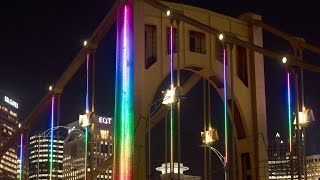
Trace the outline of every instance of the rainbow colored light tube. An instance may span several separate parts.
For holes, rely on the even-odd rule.
[[[89,59],[90,55],[88,52],[86,58],[86,113],[90,112],[89,111]]]
[[[21,134],[20,137],[20,164],[19,168],[20,172],[19,177],[20,180],[22,179],[23,163],[23,134]]]
[[[174,172],[174,124],[173,107],[173,103],[170,103],[170,172],[172,176]],[[173,76],[173,27],[171,24],[170,29],[170,71],[171,87],[171,91],[174,87]]]
[[[223,49],[223,70],[224,86],[224,120],[225,128],[224,126],[225,134],[225,165],[227,164],[228,160],[228,133],[227,128],[228,130],[227,113],[227,84],[226,67],[226,49]]]
[[[54,111],[55,97],[53,96],[51,100],[51,123],[50,138],[51,138],[50,141],[50,180],[52,179],[53,163],[53,135],[54,119]]]
[[[291,117],[291,97],[290,82],[290,74],[291,73],[287,72],[287,87],[288,103],[288,124],[289,128],[288,126],[289,130],[289,148],[291,154],[292,151],[292,134],[291,130],[292,132]]]
[[[134,66],[133,25],[133,5],[132,0],[128,0],[128,1],[119,5],[117,13],[117,27],[116,50],[116,68],[115,91],[115,104],[114,137],[114,152],[113,175],[113,180],[129,180],[133,179],[133,162],[134,140]]]

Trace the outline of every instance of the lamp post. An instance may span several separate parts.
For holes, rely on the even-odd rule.
[[[301,113],[300,111],[298,115],[299,117],[299,126],[297,126],[297,123],[295,118],[294,124],[297,128],[301,128],[302,130],[304,142],[303,144],[304,150],[303,156],[304,170],[304,179],[307,179],[307,173],[306,156],[306,126],[312,121],[314,121],[314,118],[312,109],[303,107]]]
[[[175,87],[171,87],[171,89],[167,89],[167,90],[162,92],[165,94],[163,98],[158,99],[148,106],[148,179],[151,179],[151,146],[150,148],[151,142],[151,117],[157,110],[161,105],[165,105],[169,106],[176,101],[176,97],[175,93],[176,89]]]
[[[38,150],[37,154],[38,152],[37,158],[38,156],[37,167],[37,179],[39,180],[39,168],[40,162],[39,164],[40,152],[40,141],[42,140],[49,136],[51,132],[50,133],[51,129],[50,127],[49,129],[48,129],[42,133],[40,134],[39,132],[38,137]],[[70,129],[70,127],[66,126],[55,126],[57,127],[53,127],[52,130],[52,131],[56,130],[60,128]],[[41,138],[42,136],[42,139]]]
[[[210,127],[209,126],[209,130],[204,132],[201,132],[201,138],[203,143],[202,147],[206,148],[207,147],[211,149],[218,157],[223,166],[223,167],[226,172],[226,163],[225,158],[216,148],[212,147],[213,144],[218,140],[219,140],[218,134],[217,130]],[[209,177],[211,177],[210,175],[209,173]]]

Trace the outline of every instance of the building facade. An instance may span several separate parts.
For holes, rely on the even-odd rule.
[[[28,175],[30,180],[34,180],[38,179],[42,180],[46,180],[50,178],[50,141],[51,143],[50,134],[42,134],[40,135],[34,135],[30,137],[29,146],[29,175]],[[52,178],[56,180],[62,179],[63,156],[63,142],[62,138],[60,138],[54,137],[53,144],[53,159]]]
[[[1,91],[0,92],[0,145],[2,146],[5,141],[11,136],[12,136],[15,131],[19,128],[19,124],[18,115],[19,104],[5,93]],[[18,156],[19,152],[18,147],[18,143],[16,143],[13,147],[8,150],[2,158],[1,156],[0,167],[0,179],[4,179],[8,180],[13,179],[17,179],[18,175]],[[17,140],[17,142],[21,142],[19,141]]]
[[[320,154],[315,154],[317,155],[311,155],[306,157],[307,169],[307,179],[314,180],[319,180],[320,178]]]
[[[291,175],[293,179],[298,179],[298,174],[297,172],[298,168],[298,163],[296,153],[295,137],[293,137],[292,152],[292,157],[290,157],[289,145],[288,140],[283,141],[281,138],[279,133],[276,133],[275,138],[273,139],[269,142],[268,155],[269,177],[269,179],[291,179]],[[304,177],[303,172],[302,173],[302,177]],[[303,163],[301,166],[303,167]],[[303,145],[303,140],[302,143]],[[302,147],[301,150],[303,149]]]
[[[84,177],[89,175],[91,170],[93,170],[96,168],[113,153],[113,119],[95,115],[92,119],[94,120],[89,123],[88,130],[88,136],[86,137],[85,127],[81,126],[85,123],[87,115],[80,115],[79,120],[67,125],[70,127],[69,133],[64,143],[63,166],[63,180],[73,180],[84,179]],[[108,167],[104,173],[99,175],[92,179],[107,180],[112,179],[112,167]],[[87,151],[86,148],[86,143],[87,145]]]

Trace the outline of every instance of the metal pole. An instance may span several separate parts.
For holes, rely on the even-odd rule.
[[[206,115],[206,81],[204,77],[203,79],[203,116],[204,120],[203,118],[204,132],[206,136],[206,118],[207,120]],[[207,147],[205,145],[204,148],[204,180],[207,180],[207,160],[206,153],[207,155],[206,151]],[[206,143],[205,140],[204,143]]]
[[[168,157],[167,152],[167,141],[168,137],[167,135],[168,121],[168,114],[166,114],[165,119],[165,172],[166,180],[168,176],[167,173],[168,173],[167,170],[167,165],[168,159],[167,155]]]
[[[300,143],[300,127],[299,112],[299,97],[298,80],[298,69],[296,68],[292,70],[294,71],[295,88],[295,102],[296,106],[295,108],[296,126],[296,137],[297,155],[297,164],[298,180],[301,180],[301,160]]]
[[[208,120],[209,128],[213,127],[211,125],[211,100],[210,87],[210,83],[208,80],[208,93],[207,91],[208,97]],[[211,152],[209,149],[209,159],[208,172],[208,176],[209,180],[213,179],[212,178],[212,159]]]
[[[304,163],[303,161],[304,165],[304,179],[307,180],[307,171],[306,156],[306,137],[307,139],[306,130],[306,126],[305,124],[302,128],[304,136]]]
[[[150,146],[151,141],[151,137],[150,133],[151,135],[150,119],[150,115],[151,105],[149,105],[148,110],[148,179],[150,180],[151,178],[151,149],[150,151],[151,145]]]
[[[234,78],[233,70],[234,72],[233,63],[233,44],[231,44],[230,47],[230,62],[230,70],[231,88],[231,120],[234,122],[230,124],[233,125],[235,121],[234,120],[235,107],[234,100],[234,81],[233,76]],[[236,179],[236,161],[236,157],[237,159],[235,152],[235,140],[233,132],[233,126],[231,130],[232,134],[232,139],[231,137],[232,145],[232,176],[234,180]]]
[[[178,96],[177,109],[177,119],[178,133],[177,137],[178,135],[178,179],[180,180],[180,172],[181,154],[181,125],[180,127],[181,119],[181,102],[179,97]],[[177,65],[178,63],[177,72],[177,88],[179,88],[179,93],[181,92],[180,85],[180,72],[179,55],[179,41],[177,42],[175,42],[177,50]],[[180,21],[176,21],[177,27],[177,32],[178,33],[174,34],[175,39],[173,40],[176,40],[176,38],[175,36],[178,36],[179,32],[179,25]]]

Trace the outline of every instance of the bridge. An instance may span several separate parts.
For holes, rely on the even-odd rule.
[[[227,129],[224,129],[225,137],[225,145],[224,160],[227,165],[235,167],[234,178],[239,179],[268,179],[266,138],[267,138],[264,72],[264,57],[268,57],[277,62],[297,78],[297,72],[304,70],[320,73],[320,67],[306,63],[301,56],[302,50],[306,50],[320,54],[319,48],[278,30],[261,21],[261,16],[250,13],[245,13],[236,19],[203,9],[181,4],[164,2],[152,0],[117,0],[113,6],[87,41],[86,45],[80,50],[68,67],[57,80],[52,88],[39,102],[24,120],[22,125],[0,149],[1,158],[22,134],[26,133],[31,126],[36,123],[41,112],[45,110],[55,96],[60,96],[64,88],[75,74],[86,61],[87,57],[98,48],[101,41],[115,21],[117,25],[116,80],[116,92],[114,136],[114,154],[97,168],[92,170],[85,178],[90,179],[95,178],[109,167],[113,165],[113,179],[148,179],[150,174],[148,166],[146,137],[149,131],[169,114],[177,113],[178,142],[174,142],[171,135],[170,140],[170,167],[175,160],[181,163],[180,134],[180,112],[179,108],[183,102],[178,97],[187,96],[189,91],[202,79],[215,90],[224,102],[225,119],[226,127],[229,122],[232,126],[231,130],[235,140],[235,156],[233,160],[228,159],[228,149],[229,141]],[[284,54],[263,48],[262,30],[265,30],[288,41],[292,46],[295,54]],[[173,103],[161,106],[150,115],[149,112],[160,86],[169,75],[171,83],[166,85],[170,92],[174,90],[179,95]],[[204,178],[208,179],[210,173],[207,167],[206,157],[211,148],[204,148]],[[180,74],[183,70],[193,73],[182,85],[180,79]],[[204,132],[208,130],[210,123],[208,119],[203,118]],[[94,108],[87,108],[89,115],[94,114]],[[178,149],[178,157],[173,156],[174,147]],[[296,114],[301,108],[298,103],[295,109]],[[284,65],[281,61],[285,56],[287,60]],[[171,118],[170,126],[175,122]],[[175,71],[177,76],[173,77]],[[226,179],[228,175],[226,170]]]

